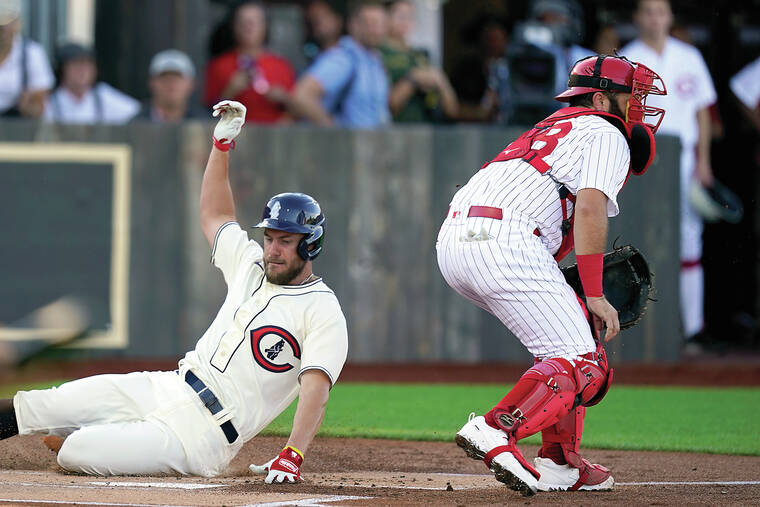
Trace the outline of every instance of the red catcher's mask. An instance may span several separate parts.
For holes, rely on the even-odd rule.
[[[661,123],[665,113],[664,109],[646,105],[646,99],[648,95],[666,95],[667,93],[664,83],[659,75],[641,63],[635,63],[635,69],[633,74],[631,95],[626,108],[626,123],[641,123],[651,128],[654,134],[657,130]],[[649,118],[651,122],[645,121]]]
[[[565,102],[574,96],[599,91],[631,93],[631,97],[626,105],[626,123],[631,127],[636,123],[648,126],[653,133],[658,129],[664,115],[664,109],[646,105],[647,94],[660,95],[667,95],[663,81],[656,73],[641,63],[633,62],[622,56],[597,55],[580,59],[573,67],[568,78],[568,89],[556,96],[555,99]],[[647,119],[653,120],[647,123]]]

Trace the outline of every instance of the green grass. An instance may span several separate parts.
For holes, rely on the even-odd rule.
[[[730,454],[760,455],[760,388],[702,388],[613,386],[603,402],[588,410],[582,443],[587,448],[700,452]],[[443,441],[451,442],[455,433],[465,422],[470,412],[483,413],[492,407],[506,392],[507,386],[476,384],[398,384],[338,383],[331,392],[331,399],[319,434],[323,436]],[[264,434],[285,436],[289,434],[295,407],[295,402],[265,430]],[[30,385],[0,385],[0,397],[9,397],[18,389],[44,388],[61,382],[49,382]],[[534,435],[523,442],[538,444],[540,436]]]
[[[614,386],[603,401],[587,411],[582,443],[583,447],[628,450],[682,451],[733,454],[760,455],[760,388],[694,388]],[[505,386],[452,384],[442,385],[338,383],[332,391],[326,415],[319,434],[325,436],[390,438],[395,439],[451,441],[471,411],[481,414],[491,408],[506,392]],[[289,433],[296,402],[263,432],[272,435],[285,435]],[[538,444],[540,436],[534,435],[523,442]]]

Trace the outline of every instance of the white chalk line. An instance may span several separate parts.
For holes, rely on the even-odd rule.
[[[153,488],[182,489],[193,490],[200,489],[217,488],[230,487],[226,484],[210,484],[186,483],[148,482],[130,482],[126,481],[122,482],[111,481],[103,482],[93,481],[86,484],[110,487],[130,487]]]
[[[760,485],[760,481],[655,481],[651,482],[616,482],[615,486],[647,486],[670,485],[708,485],[706,486],[714,485],[718,486],[741,485]]]
[[[250,504],[238,507],[269,507],[292,506],[292,505],[304,507],[319,507],[323,505],[323,503],[329,503],[341,501],[359,500],[370,499],[374,497],[358,496],[344,496],[336,495],[334,496],[319,498],[312,498],[297,500],[292,500],[280,502],[273,502]]]
[[[19,499],[8,499],[0,498],[0,503],[33,504],[54,504],[77,505],[103,506],[126,507],[194,507],[190,505],[186,506],[178,505],[144,504],[126,503],[104,502],[72,501],[74,500],[41,500]]]
[[[84,489],[102,489],[108,487],[156,488],[198,490],[196,489],[218,488],[229,487],[229,485],[223,484],[176,483],[148,482],[117,482],[113,481],[105,482],[99,482],[95,481],[82,484],[61,484],[34,482],[20,482],[0,481],[0,486],[11,486],[36,487],[45,486],[55,488]]]

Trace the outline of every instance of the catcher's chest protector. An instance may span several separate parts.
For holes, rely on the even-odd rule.
[[[492,160],[482,167],[486,167],[490,163],[520,158],[529,163],[542,174],[546,173],[550,168],[544,161],[542,156],[552,151],[556,146],[558,140],[572,128],[572,124],[561,122],[581,116],[594,115],[605,119],[622,133],[628,143],[631,153],[631,162],[630,171],[637,175],[643,174],[651,163],[655,152],[655,141],[651,129],[639,123],[628,124],[616,115],[583,107],[567,107],[559,110],[540,122],[536,124],[534,128],[524,133],[504,149]],[[538,149],[532,149],[533,144],[537,141],[542,141],[546,144]],[[555,127],[560,129],[560,133],[547,134]]]
[[[511,160],[519,158],[533,166],[539,173],[544,174],[550,170],[550,166],[543,160],[544,156],[554,150],[560,138],[564,137],[573,127],[567,120],[581,116],[594,115],[604,118],[619,130],[627,140],[631,153],[631,161],[629,172],[639,175],[644,173],[653,160],[655,149],[654,137],[650,129],[641,124],[628,125],[616,115],[583,107],[567,107],[559,110],[540,122],[532,129],[524,133],[504,149],[492,160],[481,167],[486,168],[490,163]],[[574,247],[573,228],[573,216],[569,215],[567,201],[575,203],[575,197],[563,184],[558,184],[558,190],[561,202],[563,219],[562,226],[563,239],[559,249],[554,256],[558,261],[565,257]],[[541,141],[545,144],[540,148],[534,150],[533,146],[536,141]]]

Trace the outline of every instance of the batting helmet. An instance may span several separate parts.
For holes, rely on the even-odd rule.
[[[570,73],[568,81],[568,89],[556,96],[555,99],[564,102],[569,101],[571,97],[597,91],[602,91],[622,93],[630,93],[631,97],[626,108],[626,122],[646,123],[655,133],[659,126],[665,113],[664,109],[646,106],[646,95],[667,95],[666,88],[661,78],[652,70],[640,63],[633,62],[622,56],[597,55],[582,59],[575,63]],[[648,117],[655,118],[655,123],[644,122]]]
[[[324,236],[324,230],[325,218],[317,201],[310,196],[302,193],[282,193],[272,197],[265,206],[261,221],[254,227],[274,229],[292,233],[299,233],[305,235],[297,246],[297,251],[300,257],[305,260],[313,260],[321,253]]]

